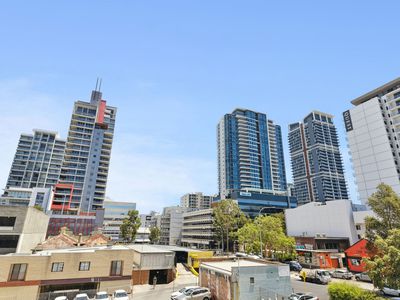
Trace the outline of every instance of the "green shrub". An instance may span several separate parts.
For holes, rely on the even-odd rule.
[[[365,290],[353,284],[343,283],[330,283],[328,287],[328,293],[331,300],[375,300],[384,299],[376,295],[374,292]]]

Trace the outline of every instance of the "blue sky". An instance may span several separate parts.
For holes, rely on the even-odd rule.
[[[400,7],[399,1],[236,1],[100,1],[2,1],[0,5],[0,81],[1,129],[0,184],[4,187],[20,133],[39,128],[57,130],[65,139],[74,100],[87,100],[98,76],[103,78],[103,94],[108,103],[119,107],[107,193],[113,200],[136,201],[141,213],[152,209],[160,211],[163,206],[178,204],[180,196],[186,192],[201,191],[208,193],[217,193],[216,125],[222,116],[238,106],[264,112],[282,128],[286,151],[286,168],[290,178],[290,161],[287,149],[287,124],[300,120],[313,109],[334,114],[340,136],[350,192],[356,202],[356,194],[346,144],[341,113],[351,107],[350,100],[400,75],[398,14]]]

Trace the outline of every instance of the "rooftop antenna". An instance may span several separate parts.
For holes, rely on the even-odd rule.
[[[95,91],[97,91],[99,78],[97,76],[96,84]]]
[[[100,78],[99,83],[99,91],[98,89],[99,93],[101,91],[102,79],[103,78]]]

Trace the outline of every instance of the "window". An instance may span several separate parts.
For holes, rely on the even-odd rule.
[[[361,225],[356,225],[356,230],[361,230]]]
[[[63,271],[64,263],[62,262],[55,262],[52,264],[52,268],[51,271],[54,272],[61,272]]]
[[[110,276],[118,276],[122,275],[122,261],[112,261],[111,264]]]
[[[9,217],[3,216],[1,217],[0,218],[0,227],[14,227],[16,219],[16,217]]]
[[[80,262],[79,265],[79,271],[89,271],[90,267],[90,262]]]
[[[254,284],[255,282],[255,281],[254,277],[250,277],[250,284]]]
[[[13,264],[11,267],[10,276],[9,281],[21,281],[25,280],[25,277],[27,269],[27,264]]]

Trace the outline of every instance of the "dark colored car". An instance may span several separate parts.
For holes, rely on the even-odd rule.
[[[290,261],[289,263],[289,267],[291,271],[295,271],[300,272],[302,270],[302,266],[296,261]]]

